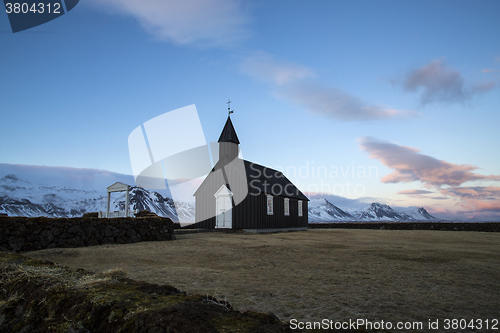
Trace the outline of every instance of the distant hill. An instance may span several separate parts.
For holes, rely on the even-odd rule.
[[[400,222],[411,221],[441,221],[441,220],[429,214],[426,209],[422,207],[420,208],[412,207],[397,211],[390,207],[390,206],[378,203],[373,203],[367,207],[361,210],[352,211],[349,213],[342,210],[325,199],[312,199],[309,204],[309,223],[316,223],[344,222],[357,221],[395,221]]]
[[[106,211],[106,194],[95,190],[84,190],[41,184],[34,184],[13,174],[9,174],[0,179],[0,212],[12,216],[22,216],[35,217],[39,216],[54,217],[80,217],[86,212]],[[131,187],[130,196],[130,210],[148,210],[160,216],[168,217],[175,221],[183,221],[190,222],[194,221],[194,203],[177,202],[154,191],[150,191],[139,187]],[[111,211],[125,210],[125,193],[118,193],[112,195]]]
[[[325,199],[312,199],[309,203],[308,207],[309,215],[309,223],[336,222],[348,222],[356,220],[352,215],[344,211],[331,203]]]

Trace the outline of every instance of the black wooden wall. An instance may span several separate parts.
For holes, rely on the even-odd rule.
[[[252,195],[250,192],[245,199],[233,209],[232,221],[233,229],[267,229],[308,227],[308,201],[302,200],[302,208],[303,216],[298,216],[298,199],[289,198],[290,216],[285,216],[284,211],[284,197],[273,196],[273,215],[267,215],[267,195],[262,193],[258,195]],[[210,229],[215,228],[216,217],[200,220],[195,224],[195,228],[206,228]],[[208,208],[200,206],[210,205],[212,210],[215,211],[215,197],[212,201],[211,197],[209,200],[198,200],[201,202],[196,202],[196,212],[198,215],[198,208],[201,211]]]

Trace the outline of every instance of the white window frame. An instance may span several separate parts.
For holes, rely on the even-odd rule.
[[[303,205],[302,200],[299,200],[298,203],[298,216],[301,217],[303,216]]]
[[[273,215],[273,196],[271,195],[267,195],[267,215]]]
[[[291,199],[287,198],[284,198],[284,214],[285,216],[289,216],[290,214],[290,205],[289,200]]]

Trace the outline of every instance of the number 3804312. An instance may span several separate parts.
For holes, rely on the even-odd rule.
[[[10,13],[19,14],[36,13],[40,14],[47,13],[60,14],[61,4],[56,2],[52,4],[50,3],[37,3],[39,4],[33,3],[30,7],[30,4],[26,3],[6,3],[6,10],[7,14],[12,14]]]

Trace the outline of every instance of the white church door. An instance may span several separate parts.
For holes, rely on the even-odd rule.
[[[224,185],[215,193],[216,203],[216,228],[232,228],[232,192]]]

